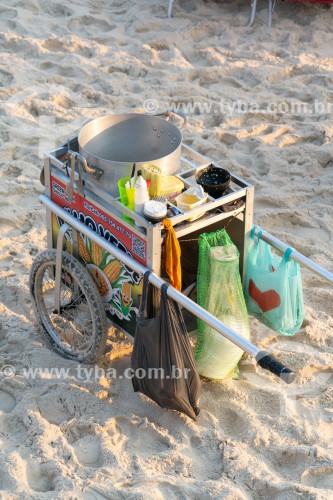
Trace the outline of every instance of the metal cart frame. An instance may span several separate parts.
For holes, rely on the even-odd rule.
[[[93,185],[89,180],[83,181],[84,172],[80,171],[81,156],[75,151],[78,139],[74,138],[67,144],[47,154],[44,163],[45,185],[45,194],[39,197],[46,209],[47,231],[47,243],[49,249],[56,248],[55,273],[55,289],[54,312],[61,314],[59,301],[62,269],[64,256],[63,247],[66,234],[72,233],[72,255],[78,258],[78,237],[84,235],[119,261],[142,277],[147,270],[151,271],[149,281],[159,289],[166,282],[160,277],[161,265],[161,245],[163,238],[162,225],[150,223],[121,204],[119,200]],[[247,239],[252,227],[253,207],[253,187],[236,176],[232,176],[231,190],[224,196],[216,200],[211,198],[206,205],[197,208],[189,213],[180,213],[171,219],[178,238],[228,220],[235,220],[240,225],[242,238],[238,242],[243,265],[243,277],[246,272],[247,248]],[[83,222],[69,210],[59,205],[52,197],[55,189],[60,192],[62,199],[66,199],[66,192],[82,198],[87,205],[91,204],[107,212],[123,228],[127,229],[147,245],[145,259],[141,258],[141,262],[128,252],[121,249]],[[295,373],[276,360],[265,351],[261,350],[231,329],[184,294],[169,286],[167,295],[257,360],[259,365],[277,375],[290,384],[295,378]],[[178,175],[188,187],[193,181],[195,172],[212,162],[190,148],[183,146],[182,165],[188,167],[182,169]],[[333,283],[333,275],[313,263],[297,252],[293,252],[292,258]],[[280,250],[284,250],[284,244],[264,232],[261,237]],[[62,222],[55,242],[52,232],[52,220],[54,216],[59,218]],[[68,150],[72,151],[71,167],[76,166],[68,175]],[[139,223],[141,228],[123,220],[125,214]],[[202,213],[203,207],[206,211],[205,215],[192,222],[188,222],[189,218]],[[230,203],[239,203],[236,208],[230,207]],[[222,211],[225,206],[229,206],[228,211]]]
[[[127,238],[126,242],[121,242],[120,246],[134,259],[161,277],[161,249],[164,236],[164,229],[161,223],[152,224],[144,218],[130,210],[120,202],[120,198],[112,196],[95,184],[91,176],[85,176],[87,166],[83,157],[79,156],[77,137],[74,137],[64,145],[46,154],[44,164],[45,196],[54,201],[66,211],[76,212],[78,217],[85,218],[89,214],[89,224],[95,224],[95,230],[107,234],[113,233],[111,239],[117,240],[115,235],[118,231],[119,239],[125,234]],[[229,233],[240,253],[240,267],[244,283],[246,274],[247,252],[247,242],[253,220],[254,187],[239,177],[232,174],[230,185],[222,197],[215,199],[209,196],[207,203],[188,212],[184,212],[177,207],[178,214],[170,218],[177,237],[182,243],[189,235],[193,241],[201,232],[219,230],[227,224]],[[182,145],[181,167],[177,176],[184,184],[186,188],[196,184],[195,176],[197,172],[211,164],[213,162],[186,145]],[[64,244],[64,238],[70,234],[70,228],[61,227],[57,240],[54,235],[54,210],[47,210],[46,218],[47,224],[47,245],[49,249],[58,248]],[[116,320],[118,328],[128,334],[134,335],[135,323],[131,321],[130,331],[127,330],[128,324],[123,321]],[[78,235],[72,231],[72,254],[78,258]],[[106,221],[104,225],[105,230],[100,231],[99,217]],[[168,207],[175,207],[174,200],[168,200]],[[59,227],[65,219],[58,214]],[[189,220],[197,216],[197,220]],[[114,315],[114,307],[111,310]]]
[[[166,282],[160,277],[161,269],[161,245],[163,238],[163,227],[160,223],[152,224],[140,216],[127,209],[120,201],[94,185],[89,179],[84,180],[84,160],[77,152],[77,138],[75,137],[66,144],[47,154],[44,163],[45,193],[40,199],[46,209],[47,233],[47,246],[56,253],[55,261],[51,266],[54,270],[54,294],[53,313],[61,316],[60,293],[64,255],[64,241],[67,234],[71,233],[72,264],[79,258],[79,238],[83,235],[124,265],[133,270],[140,277],[150,269],[149,282],[159,288]],[[217,200],[210,198],[206,204],[187,213],[179,211],[172,219],[176,234],[179,239],[209,227],[213,228],[225,221],[237,221],[237,232],[241,236],[236,243],[240,251],[243,279],[246,275],[247,241],[252,225],[254,188],[239,177],[232,175],[231,189],[226,194]],[[276,360],[265,351],[259,349],[201,307],[184,294],[169,286],[167,292],[169,297],[256,359],[259,365],[277,375],[290,384],[295,378],[295,373]],[[103,218],[109,216],[108,223],[112,223],[115,228],[128,233],[132,239],[137,238],[145,251],[139,258],[135,259],[125,246],[119,248],[103,234],[99,234],[94,226],[82,220],[81,215],[58,202],[71,203],[75,198],[89,210]],[[182,146],[182,167],[178,175],[187,187],[195,182],[195,173],[212,162],[187,146]],[[293,250],[291,258],[333,284],[333,274],[314,263],[298,252]],[[286,245],[263,230],[262,239],[282,252],[286,250]],[[55,241],[52,226],[52,221],[55,216],[61,221]],[[123,219],[125,215],[134,219],[141,227]],[[83,272],[90,276],[90,283],[94,284],[89,272],[82,267]],[[189,221],[194,215],[202,215],[197,220]],[[71,161],[69,173],[68,157]],[[255,228],[256,234],[261,228]],[[109,231],[108,236],[113,236]]]

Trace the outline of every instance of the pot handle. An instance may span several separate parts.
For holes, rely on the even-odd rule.
[[[83,156],[76,152],[76,156],[78,163],[86,173],[89,173],[93,175],[98,181],[103,174],[105,172],[101,169],[97,167],[92,167],[88,166],[88,164],[86,160]]]
[[[66,190],[66,196],[71,204],[74,198],[73,196],[74,190],[74,176],[75,172],[76,160],[77,153],[70,150],[68,150],[67,155],[70,160],[71,167],[70,172],[70,178],[67,183]],[[75,183],[79,195],[84,197],[84,190],[82,178],[82,166],[78,160],[78,170],[79,180]]]
[[[180,130],[184,130],[187,127],[188,123],[188,119],[187,114],[179,110],[175,111],[176,110],[168,110],[164,113],[162,113],[154,115],[155,116],[165,117],[166,120],[169,121],[173,113],[179,116],[183,119],[183,122],[180,128]]]

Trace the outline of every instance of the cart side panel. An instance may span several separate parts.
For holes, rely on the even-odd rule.
[[[108,315],[114,324],[130,335],[134,336],[136,321],[136,317],[138,313],[140,297],[142,293],[142,280],[140,275],[120,262],[90,239],[81,234],[78,237],[78,258],[90,271],[105,303],[105,307]],[[140,263],[146,265],[146,242],[140,238],[95,204],[74,193],[74,198],[71,204],[66,197],[65,190],[66,186],[58,179],[51,176],[51,200],[73,215]],[[53,213],[52,218],[52,246],[56,249],[58,230],[64,222]],[[71,233],[67,233],[64,247],[70,254],[72,250]]]

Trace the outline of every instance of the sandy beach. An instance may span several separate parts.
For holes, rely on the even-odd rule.
[[[173,19],[167,19],[167,0],[62,0],[14,0],[0,3],[0,367],[14,366],[13,374],[0,373],[0,498],[9,499],[202,499],[332,500],[333,494],[333,287],[307,271],[302,271],[306,317],[301,329],[294,337],[281,337],[251,319],[251,337],[254,344],[272,353],[298,374],[296,382],[289,386],[258,367],[248,355],[241,360],[239,380],[202,383],[201,412],[196,422],[178,413],[162,409],[132,390],[131,380],[105,378],[97,368],[113,367],[120,371],[130,366],[131,341],[111,330],[105,357],[85,372],[53,352],[38,331],[28,288],[29,272],[35,255],[46,248],[45,212],[37,199],[43,191],[39,178],[44,153],[76,134],[87,120],[113,112],[148,111],[160,112],[175,104],[189,114],[189,125],[184,134],[184,142],[222,164],[255,186],[255,222],[333,273],[333,59],[332,8],[326,5],[278,2],[270,32],[266,27],[267,5],[259,2],[254,26],[246,29],[250,2],[175,0]],[[23,376],[29,366],[40,369],[32,377]],[[67,377],[56,377],[61,368]],[[44,368],[55,370],[46,377]]]

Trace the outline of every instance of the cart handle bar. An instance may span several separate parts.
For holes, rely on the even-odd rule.
[[[333,286],[333,274],[311,260],[306,257],[302,254],[296,250],[292,249],[292,254],[291,252],[290,258],[298,263],[302,266],[313,272],[323,278],[327,281]],[[271,246],[277,250],[283,253],[290,247],[266,231],[261,229],[259,226],[253,225],[254,234],[257,235],[260,231],[262,232],[260,238],[266,242]]]
[[[295,380],[296,374],[291,370],[273,358],[270,354],[265,351],[261,350],[230,328],[207,311],[170,285],[167,290],[167,295],[204,322],[213,328],[220,334],[236,345],[255,359],[260,366],[270,371],[281,378],[285,382],[289,384]],[[59,206],[43,194],[40,198],[41,203],[49,210],[72,227],[92,240],[117,259],[136,272],[143,275],[148,269],[144,266],[110,243]],[[152,271],[149,276],[150,283],[160,289],[165,282],[154,273]]]

